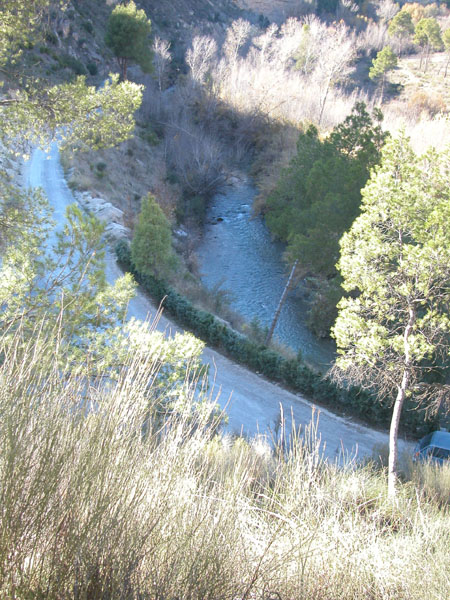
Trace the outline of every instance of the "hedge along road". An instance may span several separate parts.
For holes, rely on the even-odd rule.
[[[203,361],[210,366],[210,382],[214,398],[226,409],[229,430],[251,436],[273,430],[282,406],[287,427],[290,427],[292,415],[297,426],[306,427],[313,420],[317,426],[317,433],[321,440],[324,456],[330,459],[334,459],[343,455],[360,458],[371,455],[375,448],[388,443],[388,434],[370,429],[315,405],[299,394],[294,394],[237,364],[207,346],[203,354]],[[63,222],[66,207],[76,202],[65,180],[56,143],[47,154],[37,148],[25,166],[26,184],[31,187],[42,187],[54,211],[54,217],[57,222]],[[155,305],[139,290],[129,307],[128,316],[143,320],[152,318],[157,312]],[[108,250],[106,257],[106,276],[109,283],[113,283],[122,273],[116,262],[112,251]],[[159,318],[158,329],[164,331],[168,336],[181,329],[163,315]],[[401,451],[411,451],[411,445],[402,440],[400,446]]]

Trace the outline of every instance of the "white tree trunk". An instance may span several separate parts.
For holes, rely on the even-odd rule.
[[[398,389],[397,396],[394,405],[390,428],[389,441],[388,481],[388,496],[393,499],[396,495],[396,489],[398,477],[398,432],[401,413],[406,393],[406,386],[409,378],[407,370],[405,369],[402,380],[402,384]]]
[[[277,308],[269,330],[266,337],[264,342],[266,346],[270,343],[276,325],[283,305],[286,299],[287,295],[291,288],[296,268],[298,264],[298,258],[294,264],[292,268],[286,285],[284,289]]]
[[[394,405],[391,421],[389,440],[388,486],[388,496],[393,499],[396,495],[396,491],[398,476],[398,432],[401,413],[404,402],[410,381],[411,373],[411,363],[412,361],[410,353],[409,338],[412,332],[416,316],[414,307],[410,306],[408,322],[404,332],[403,339],[405,360],[401,384],[398,388],[397,396]]]

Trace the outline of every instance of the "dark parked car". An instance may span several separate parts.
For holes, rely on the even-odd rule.
[[[423,460],[428,460],[440,464],[450,460],[450,432],[436,431],[427,435],[416,444],[414,451],[413,459],[414,461]]]

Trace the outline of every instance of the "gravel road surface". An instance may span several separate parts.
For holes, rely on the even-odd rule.
[[[388,443],[387,433],[374,430],[356,423],[349,419],[338,416],[325,409],[316,406],[301,395],[292,393],[233,362],[210,348],[206,348],[203,354],[203,361],[210,364],[210,378],[213,392],[221,406],[226,408],[229,419],[228,428],[232,431],[241,432],[247,435],[263,434],[273,427],[282,406],[285,416],[289,423],[292,414],[296,424],[304,427],[310,423],[312,418],[318,421],[318,431],[323,447],[324,454],[329,460],[343,455],[357,457],[370,456],[376,447]],[[50,152],[46,154],[40,150],[35,150],[24,168],[27,184],[32,187],[42,187],[55,211],[54,216],[58,223],[63,221],[66,206],[74,202],[74,198],[66,183],[59,159],[57,146],[53,145]],[[128,314],[142,320],[156,314],[156,308],[143,293],[139,292],[130,305]],[[112,252],[108,252],[106,264],[107,279],[110,283],[121,274]],[[178,330],[178,327],[163,315],[159,321],[158,328],[166,331],[168,335]],[[410,451],[411,444],[401,441],[400,450]]]

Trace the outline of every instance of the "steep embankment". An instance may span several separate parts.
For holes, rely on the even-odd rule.
[[[375,448],[388,443],[387,434],[372,430],[323,409],[318,410],[314,405],[301,396],[289,392],[234,363],[212,349],[206,348],[203,355],[205,363],[210,364],[210,381],[213,393],[229,415],[229,429],[251,435],[267,431],[268,426],[273,429],[282,406],[288,425],[292,417],[297,425],[305,426],[310,423],[311,418],[319,415],[317,431],[324,445],[326,457],[333,459],[343,452],[352,456],[356,454],[360,457],[371,455]],[[48,158],[42,151],[35,151],[26,168],[26,178],[29,185],[43,187],[54,209],[58,219],[62,218],[66,206],[75,201],[66,183],[58,155],[57,149],[54,145]],[[143,319],[156,314],[156,309],[140,291],[130,306],[128,316]],[[121,274],[113,256],[109,254],[107,260],[107,276],[110,283]],[[169,333],[176,331],[177,327],[163,316],[158,323],[158,328]],[[409,450],[410,446],[403,442],[402,449]]]

